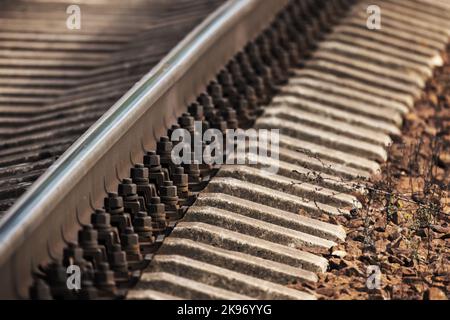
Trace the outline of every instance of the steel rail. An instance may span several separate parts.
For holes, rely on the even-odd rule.
[[[129,166],[141,160],[145,151],[155,147],[157,137],[164,135],[169,126],[187,109],[187,105],[199,94],[225,63],[249,41],[258,35],[287,3],[287,0],[231,0],[218,9],[196,28],[128,92],[120,100],[61,156],[55,163],[16,203],[6,214],[0,225],[0,299],[28,298],[28,289],[32,282],[32,273],[40,264],[61,256],[64,244],[68,241],[74,241],[81,224],[88,223],[92,210],[103,206],[103,200],[108,191],[115,190],[120,179],[128,176]]]

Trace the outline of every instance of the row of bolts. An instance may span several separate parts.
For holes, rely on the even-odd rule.
[[[39,269],[35,274],[34,282],[30,289],[30,297],[34,299],[92,299],[121,297],[130,283],[147,264],[149,259],[175,224],[183,215],[186,209],[195,199],[197,193],[204,187],[216,168],[196,162],[179,166],[174,165],[171,158],[173,143],[164,135],[157,143],[156,151],[150,151],[145,154],[142,164],[135,164],[130,171],[131,178],[123,179],[118,187],[118,193],[110,192],[104,202],[104,209],[97,209],[91,216],[91,224],[84,225],[78,233],[78,244],[70,242],[64,250],[62,261],[55,261]],[[269,28],[237,54],[209,85],[206,93],[202,93],[198,98],[168,131],[168,135],[178,128],[182,128],[194,135],[194,121],[201,121],[203,129],[213,128],[221,130],[250,127],[255,120],[263,111],[262,106],[267,105],[276,93],[278,87],[288,81],[290,67],[300,67],[303,61],[314,48],[314,44],[340,15],[352,4],[353,0],[293,0],[278,16]],[[68,290],[66,267],[77,264],[81,270],[81,290]]]

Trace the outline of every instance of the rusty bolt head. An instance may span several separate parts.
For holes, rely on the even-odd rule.
[[[163,185],[160,190],[161,197],[176,197],[177,195],[177,190],[176,186],[174,186],[172,181],[165,181]]]
[[[120,196],[124,196],[133,195],[137,193],[137,188],[136,184],[133,183],[131,179],[125,178],[127,179],[123,179],[121,185],[120,183],[118,188]]]
[[[106,210],[113,210],[117,208],[123,207],[123,198],[118,196],[118,194],[114,192],[110,192],[109,194],[108,192],[108,197],[104,199],[104,206]]]
[[[101,209],[97,209],[93,215],[91,215],[91,223],[97,228],[95,229],[100,229],[109,228],[110,226],[110,214],[106,213],[105,211]]]
[[[78,239],[81,246],[93,246],[97,245],[98,234],[97,230],[95,230],[91,224],[90,224],[83,226],[83,229],[78,232]]]
[[[157,152],[151,151],[150,152],[146,152],[148,153],[144,156],[144,165],[147,167],[155,167],[160,166],[160,156],[155,153]]]

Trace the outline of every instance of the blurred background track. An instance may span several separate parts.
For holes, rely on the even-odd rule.
[[[67,15],[66,10],[74,1],[54,0],[30,0],[26,1],[2,1],[0,15],[0,217],[29,186],[91,125],[136,82],[146,73],[191,30],[224,1],[220,0],[144,0],[123,1],[119,0],[80,0],[76,2],[81,8],[81,30],[69,30],[66,25]]]

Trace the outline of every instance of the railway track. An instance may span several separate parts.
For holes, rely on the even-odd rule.
[[[386,148],[399,133],[403,117],[412,107],[435,66],[442,65],[441,51],[446,47],[450,30],[450,8],[443,1],[407,0],[361,1],[341,0],[319,1],[296,0],[292,1],[228,1],[204,21],[77,140],[7,213],[0,225],[1,297],[47,299],[106,298],[155,299],[315,299],[315,295],[288,287],[294,282],[317,281],[317,274],[327,271],[327,256],[336,244],[345,241],[346,231],[336,223],[322,221],[322,216],[351,215],[361,205],[355,195],[362,181],[376,172],[387,157]],[[171,158],[172,142],[168,137],[178,127],[194,132],[195,122],[223,131],[237,128],[280,129],[278,160],[261,159],[255,164],[213,166],[197,163],[176,166]],[[82,268],[81,290],[76,292],[66,289],[66,268],[73,264]],[[367,30],[367,6],[376,4],[383,9],[381,30]],[[279,172],[270,175],[259,169],[276,164]],[[95,83],[100,72],[93,68],[91,82]],[[117,61],[113,59],[106,68],[112,68]],[[83,90],[73,89],[81,98]]]

